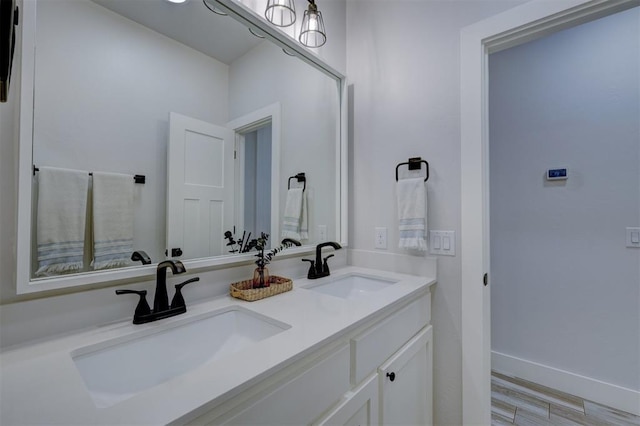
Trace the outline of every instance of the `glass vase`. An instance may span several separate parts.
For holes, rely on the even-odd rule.
[[[268,269],[265,267],[259,267],[254,270],[253,281],[253,288],[261,288],[270,286],[270,278]]]

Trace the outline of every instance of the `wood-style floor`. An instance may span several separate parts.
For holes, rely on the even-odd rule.
[[[492,425],[518,425],[522,426],[573,425],[598,426],[610,425],[623,426],[640,426],[640,417],[608,407],[521,379],[507,376],[494,371],[492,375]]]

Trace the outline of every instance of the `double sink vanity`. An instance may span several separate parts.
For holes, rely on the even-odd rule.
[[[430,308],[430,289],[435,277],[419,277],[349,266],[332,272],[330,276],[318,279],[295,279],[293,291],[251,303],[224,296],[191,305],[185,314],[147,324],[133,325],[129,319],[69,335],[7,350],[1,354],[2,395],[0,424],[342,424],[431,423],[432,379]]]

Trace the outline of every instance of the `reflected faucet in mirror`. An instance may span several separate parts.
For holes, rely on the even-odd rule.
[[[166,284],[166,270],[171,269],[174,275],[180,274],[187,271],[181,261],[168,260],[159,263],[157,267],[157,274],[156,289],[154,297],[154,309],[151,310],[146,299],[147,290],[138,291],[134,290],[116,290],[116,295],[127,294],[137,294],[140,298],[134,313],[133,324],[141,324],[151,322],[181,314],[186,312],[186,306],[182,292],[182,287],[190,283],[199,281],[199,277],[192,278],[179,284],[175,285],[175,293],[171,305],[169,305]]]
[[[144,265],[151,264],[152,262],[151,258],[149,256],[145,251],[141,250],[137,250],[132,253],[131,260],[135,262],[139,261]]]
[[[335,255],[331,254],[322,259],[322,248],[330,246],[337,250],[341,248],[341,245],[336,242],[324,242],[316,245],[316,257],[315,261],[310,259],[302,259],[302,261],[310,262],[310,266],[307,278],[310,279],[315,279],[331,275],[327,262],[327,260]]]

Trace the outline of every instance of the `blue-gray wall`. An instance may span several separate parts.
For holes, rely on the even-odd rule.
[[[625,248],[625,227],[640,227],[640,7],[573,28],[490,56],[491,261],[492,281],[492,350],[501,353],[631,389],[640,390],[640,248]],[[560,166],[569,168],[569,180],[549,183],[544,178],[546,169]]]

